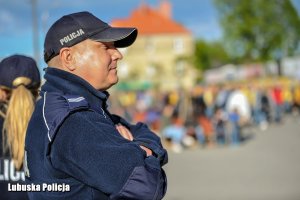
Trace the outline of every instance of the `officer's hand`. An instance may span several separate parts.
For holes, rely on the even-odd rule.
[[[131,140],[129,141],[133,141],[133,137],[131,133],[126,127],[121,124],[116,124],[116,128],[123,138],[124,137],[126,139]]]
[[[116,128],[121,135],[122,136],[126,139],[131,140],[129,141],[133,141],[133,137],[131,133],[126,127],[121,124],[116,124]],[[146,152],[147,157],[151,155],[152,155],[152,151],[148,148],[143,146],[139,146]]]
[[[152,150],[151,150],[148,148],[143,146],[139,146],[146,152],[147,156],[147,157],[151,155],[152,155]]]

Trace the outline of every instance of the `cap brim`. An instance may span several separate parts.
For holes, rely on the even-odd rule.
[[[138,32],[136,28],[124,28],[114,27],[110,27],[90,37],[90,39],[101,42],[114,42],[115,47],[120,48],[127,47],[134,43],[134,42],[136,39]]]

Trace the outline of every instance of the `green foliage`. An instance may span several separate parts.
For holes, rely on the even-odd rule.
[[[228,56],[221,43],[217,42],[206,42],[202,40],[197,40],[199,41],[196,41],[195,51],[194,62],[196,67],[201,70],[205,70],[211,68],[220,66],[227,63],[229,60]]]
[[[224,46],[228,53],[237,61],[263,61],[271,59],[278,59],[284,56],[293,55],[299,47],[300,35],[300,21],[297,12],[289,0],[214,0],[216,7],[219,12],[220,21],[223,28],[224,36]]]

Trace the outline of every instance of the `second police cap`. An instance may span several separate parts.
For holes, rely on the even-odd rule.
[[[0,63],[0,88],[11,89],[18,86],[19,85],[23,84],[25,86],[30,89],[37,89],[40,85],[40,73],[35,60],[33,58],[21,55],[13,55],[3,59]]]
[[[46,35],[44,46],[44,59],[46,63],[54,57],[59,54],[61,48],[66,47],[70,47],[74,45],[87,39],[90,39],[101,42],[115,42],[115,47],[120,48],[130,46],[135,40],[137,36],[137,29],[128,27],[112,27],[88,12],[84,11],[84,12],[73,13],[68,15],[66,15],[59,19],[51,26]]]

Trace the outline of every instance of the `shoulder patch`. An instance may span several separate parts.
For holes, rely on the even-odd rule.
[[[55,136],[56,133],[58,128],[62,123],[69,115],[70,113],[78,110],[87,109],[89,108],[89,105],[85,98],[81,96],[75,95],[62,95],[58,93],[51,93],[45,92],[43,96],[43,115],[45,124],[48,130],[48,138],[50,142],[52,141]]]

